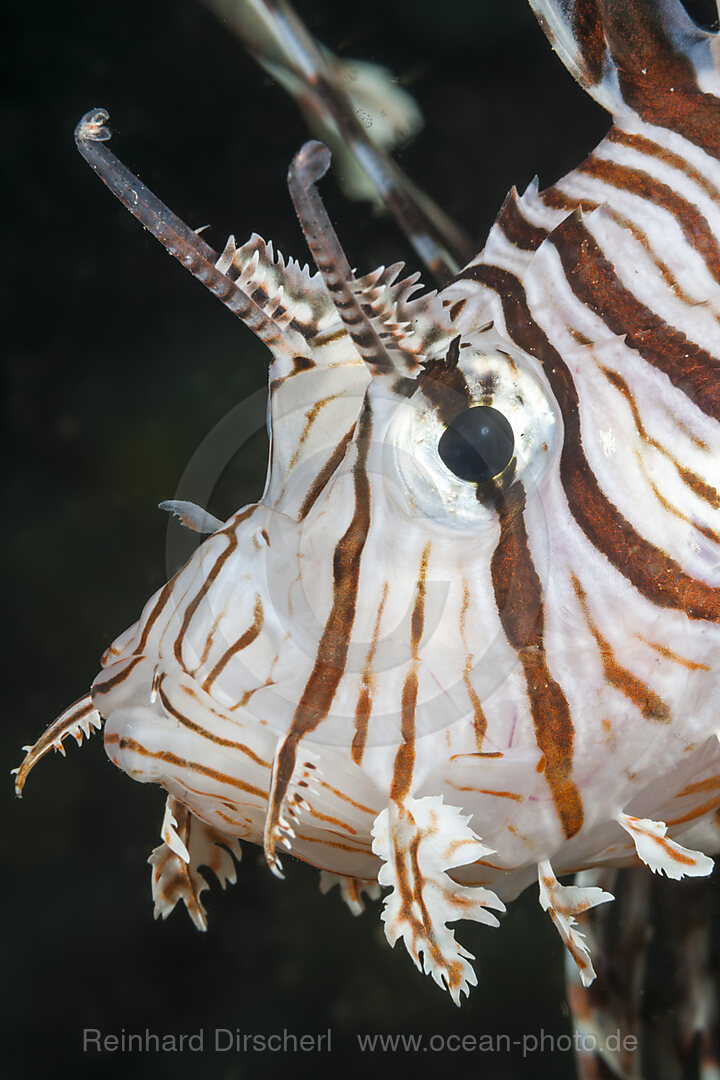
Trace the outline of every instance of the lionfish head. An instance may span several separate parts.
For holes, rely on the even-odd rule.
[[[30,751],[18,774],[19,789],[35,761],[70,733],[79,740],[104,722],[107,753],[129,776],[162,785],[169,795],[160,845],[151,856],[156,913],[166,916],[180,898],[203,927],[201,863],[231,881],[240,838],[263,845],[270,868],[281,876],[280,848],[321,869],[323,890],[337,882],[354,912],[386,886],[382,919],[391,945],[401,936],[415,961],[458,1001],[476,976],[448,924],[461,917],[486,922],[533,879],[586,984],[595,976],[574,916],[612,897],[598,888],[560,885],[556,875],[588,867],[645,862],[673,877],[710,872],[711,859],[677,841],[687,835],[717,848],[718,690],[718,491],[712,478],[719,451],[716,354],[691,341],[692,328],[717,340],[717,292],[707,286],[714,238],[691,203],[720,202],[720,174],[696,150],[707,131],[687,104],[690,61],[707,43],[656,16],[647,48],[658,49],[651,96],[624,44],[628,19],[641,39],[644,4],[614,12],[599,2],[587,27],[569,5],[536,2],[567,65],[620,120],[596,154],[548,192],[510,193],[484,250],[438,293],[424,293],[395,266],[358,277],[351,269],[315,188],[330,160],[322,143],[306,143],[290,168],[289,188],[318,273],[285,260],[257,236],[238,249],[232,239],[219,257],[108,152],[104,110],[88,113],[77,129],[78,146],[93,168],[144,225],[266,343],[270,351],[270,458],[264,495],[222,524],[191,504],[169,504],[192,526],[211,534],[106,653],[91,692],[63,714]],[[675,130],[663,141],[656,105],[664,84],[660,56],[672,71]],[[692,264],[698,274],[676,289],[670,273]],[[667,186],[674,169],[682,197]]]

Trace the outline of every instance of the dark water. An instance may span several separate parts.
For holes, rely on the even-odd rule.
[[[249,333],[163,253],[94,178],[73,147],[72,128],[87,108],[102,104],[111,112],[115,151],[192,226],[211,222],[210,242],[218,248],[231,229],[242,242],[253,229],[304,261],[305,249],[285,187],[286,166],[306,135],[295,107],[244,53],[239,43],[195,0],[58,4],[42,0],[10,14],[4,37],[10,90],[2,105],[2,139],[8,182],[2,216],[5,487],[3,755],[8,771],[53,716],[88,688],[102,651],[166,577],[166,520],[155,504],[172,495],[200,443],[237,403],[264,386],[266,357]],[[158,840],[163,804],[162,792],[135,784],[110,765],[99,739],[39,765],[20,803],[5,789],[3,1078],[30,1077],[66,1069],[78,1075],[221,1078],[328,1075],[362,1067],[387,1076],[401,1068],[458,1069],[489,1079],[574,1076],[571,1053],[523,1053],[519,1045],[494,1053],[360,1054],[357,1033],[508,1035],[568,1034],[560,944],[532,891],[512,906],[499,931],[462,923],[462,941],[476,954],[480,984],[461,1010],[413,967],[402,946],[388,949],[376,908],[353,920],[336,895],[320,897],[315,871],[286,859],[287,881],[273,879],[254,848],[247,848],[236,887],[206,894],[210,931],[200,936],[179,908],[165,924],[153,923],[147,856]],[[427,129],[400,157],[405,169],[481,241],[510,184],[523,188],[537,171],[545,185],[574,165],[598,140],[607,122],[560,67],[522,0],[425,2],[381,0],[359,6],[311,0],[297,7],[317,35],[340,54],[384,61],[407,83],[422,107]],[[324,189],[351,262],[363,271],[408,255],[398,234],[358,204],[346,204],[328,182]],[[262,493],[266,448],[262,431],[248,441],[211,494],[210,509],[222,518]],[[83,1028],[109,1033],[204,1033],[205,1053],[82,1053]],[[212,1051],[215,1028],[254,1034],[332,1032],[332,1053]]]

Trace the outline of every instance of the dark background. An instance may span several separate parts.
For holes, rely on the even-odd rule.
[[[244,52],[239,42],[197,0],[85,3],[36,2],[6,13],[3,51],[7,80],[0,125],[6,181],[0,236],[3,274],[4,523],[2,759],[8,771],[51,719],[88,688],[106,644],[135,619],[146,598],[165,580],[166,517],[154,507],[172,495],[198,444],[236,404],[265,383],[266,357],[249,332],[174,263],[110,196],[75,151],[72,134],[77,119],[93,105],[110,109],[114,151],[192,226],[212,222],[209,240],[218,249],[231,229],[242,242],[254,229],[303,262],[307,253],[284,185],[287,165],[307,134],[296,108]],[[135,784],[111,766],[97,736],[86,746],[41,762],[18,802],[7,777],[4,800],[3,1078],[35,1077],[49,1070],[87,1074],[224,1078],[323,1075],[365,1066],[382,1076],[414,1061],[357,1053],[355,1032],[511,1034],[569,1031],[559,940],[531,890],[512,906],[499,931],[460,923],[461,940],[476,954],[480,985],[461,1010],[414,968],[401,943],[393,953],[384,940],[377,907],[354,920],[336,895],[320,896],[316,871],[286,859],[287,881],[275,881],[255,849],[247,846],[237,886],[205,894],[210,931],[199,935],[180,908],[164,923],[153,923],[147,855],[159,841],[163,793]],[[478,248],[510,184],[523,188],[536,172],[547,186],[580,160],[607,128],[606,118],[577,88],[552,53],[523,0],[367,0],[361,5],[305,0],[296,6],[315,34],[342,56],[373,59],[389,65],[419,100],[427,128],[399,157],[403,167],[478,239]],[[184,1034],[225,1027],[253,1033],[333,1031],[333,1054],[302,1054],[82,1055],[82,1028]],[[408,255],[394,227],[340,196],[330,181],[322,187],[351,263],[363,271]],[[571,1054],[521,1056],[517,1053],[429,1056],[432,1069],[459,1068],[490,1079],[574,1076]],[[261,494],[267,449],[261,433],[245,445],[212,494],[210,509],[222,518]]]

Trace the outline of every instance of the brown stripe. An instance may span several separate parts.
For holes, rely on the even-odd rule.
[[[683,480],[691,489],[697,497],[705,501],[714,509],[720,509],[720,491],[715,487],[707,483],[695,473],[689,469],[678,464],[677,466],[679,474]]]
[[[548,233],[547,229],[533,224],[525,218],[519,206],[517,189],[513,187],[508,193],[502,206],[495,223],[502,229],[508,240],[518,248],[529,251],[536,251],[546,238]]]
[[[624,378],[618,372],[603,366],[599,368],[608,380],[625,398],[630,408],[636,428],[641,438],[669,460],[674,466],[683,482],[691,489],[696,496],[708,502],[713,509],[720,509],[720,493],[691,470],[681,465],[675,457],[662,445],[648,435],[643,423],[633,394]],[[663,506],[676,516],[680,517],[714,541],[718,542],[718,535],[708,528],[690,518],[662,496],[648,474],[643,461],[638,455],[639,465],[648,483]]]
[[[691,307],[705,305],[705,300],[698,300],[679,285],[676,275],[666,263],[661,259],[651,243],[646,233],[633,221],[606,207],[605,212],[618,224],[629,231],[635,239],[645,250],[657,269],[666,285],[679,300]]]
[[[605,138],[610,141],[622,145],[662,161],[670,167],[679,170],[705,192],[714,201],[720,204],[720,189],[705,176],[682,157],[643,135],[627,132],[614,126]]]
[[[600,371],[610,383],[626,400],[630,409],[636,429],[642,440],[670,459],[677,467],[677,462],[662,445],[648,435],[643,423],[634,395],[627,382],[618,372],[600,364]]]
[[[488,759],[496,759],[504,757],[504,752],[498,751],[491,752],[489,751],[480,751],[467,754],[460,754],[452,755],[449,760],[453,761],[469,757],[473,757]]]
[[[162,688],[162,679],[158,689],[159,696],[166,711],[184,726],[207,740],[231,750],[236,750],[244,754],[261,767],[270,768],[271,763],[261,758],[245,744],[218,736],[193,721],[174,706]]]
[[[716,775],[688,785],[677,793],[674,797],[679,798],[698,793],[715,790],[720,787],[720,776]]]
[[[709,492],[714,491],[691,471],[683,468],[668,450],[647,434],[643,424],[633,395],[626,381],[615,371],[601,366],[601,370],[610,383],[625,397],[631,410],[636,428],[641,438],[669,460],[673,465],[682,479],[698,494],[703,487]],[[664,510],[688,524],[715,543],[720,543],[720,536],[709,527],[702,524],[682,511],[664,496],[650,476],[641,453],[635,452],[637,463],[645,481]],[[688,483],[691,478],[694,483]]]
[[[324,787],[342,801],[345,801],[360,811],[375,817],[376,817],[380,809],[370,807],[357,801],[351,797],[345,792],[335,787],[320,777],[317,782],[320,786]]]
[[[187,606],[181,627],[174,643],[174,655],[183,670],[187,672],[182,653],[184,638],[191,621],[199,606],[209,591],[230,555],[236,550],[238,543],[237,533],[234,531],[229,534],[229,541],[227,546],[216,559],[193,600]]]
[[[516,651],[524,672],[537,744],[546,759],[545,774],[566,838],[574,836],[583,825],[583,808],[580,794],[572,778],[574,731],[568,703],[561,688],[551,675],[547,665],[544,643],[544,619],[541,583],[532,561],[524,519],[525,493],[522,483],[518,481],[496,501],[501,534],[491,560],[491,573],[499,617],[510,644]]]
[[[470,672],[466,666],[464,673],[464,680],[465,684],[473,711],[473,727],[477,749],[481,751],[487,729],[487,720],[483,709],[481,700],[470,680]]]
[[[677,426],[696,446],[702,450],[710,452],[711,448],[709,444],[701,438],[693,428],[691,424],[682,420],[679,416],[675,416],[674,419]]]
[[[240,708],[245,708],[251,699],[258,691],[269,687],[275,685],[275,681],[272,677],[272,673],[279,658],[277,654],[274,658],[270,667],[270,671],[264,683],[258,685],[245,691],[236,703],[229,707],[229,711],[234,711]]]
[[[717,796],[696,807],[684,814],[667,820],[665,823],[669,828],[694,820],[720,807],[720,796]]]
[[[350,845],[341,841],[335,841],[327,839],[327,831],[323,836],[315,837],[296,831],[296,840],[307,843],[324,845],[337,850],[364,855],[368,855],[371,851],[370,845],[362,847]],[[303,861],[309,861],[303,859],[302,856],[294,852],[295,856]],[[314,861],[311,865],[315,866]]]
[[[313,426],[316,422],[322,410],[329,404],[343,396],[339,392],[316,401],[307,411],[305,415],[305,422],[304,427],[292,456],[286,468],[286,473],[289,473],[294,467],[299,459],[302,449],[308,438]]]
[[[431,546],[429,541],[425,547],[422,555],[417,584],[415,602],[411,619],[411,648],[415,659],[417,659],[417,654],[424,630],[424,620],[425,616],[424,607],[426,592],[426,583],[427,569]]]
[[[255,832],[252,820],[248,817],[241,815],[235,815],[231,816],[219,810],[215,810],[216,815],[233,826],[237,826],[239,822],[243,822],[248,825]],[[241,832],[240,837],[244,839],[249,834]]]
[[[211,627],[207,635],[205,644],[197,665],[193,673],[193,677],[196,676],[199,669],[205,665],[209,654],[213,646],[215,634],[221,621],[225,616],[224,610],[220,610],[215,617]]]
[[[281,809],[295,764],[298,743],[303,736],[315,730],[328,714],[339,683],[344,673],[356,607],[361,558],[370,526],[370,488],[366,467],[372,432],[370,405],[366,402],[361,413],[357,449],[357,457],[353,470],[355,497],[355,506],[351,522],[336,546],[333,563],[333,602],[318,647],[315,663],[299,701],[288,732],[277,754],[271,798],[268,808],[265,829],[266,857],[273,858],[275,848],[275,834]]]
[[[322,813],[314,808],[305,800],[303,800],[307,812],[314,818],[336,825],[341,829],[354,835],[357,835],[357,830],[349,824],[340,819],[327,814]],[[335,835],[340,835],[334,830]]]
[[[409,793],[413,774],[415,758],[415,715],[418,685],[417,669],[414,662],[403,684],[401,699],[401,742],[396,753],[390,790],[390,797],[396,801],[402,801]]]
[[[62,714],[65,725],[71,722],[75,723],[94,710],[94,705],[91,696],[88,694],[81,698]]]
[[[235,777],[218,771],[210,767],[180,757],[168,751],[151,751],[130,737],[120,737],[116,732],[105,736],[105,745],[117,743],[120,749],[127,749],[139,755],[161,761],[195,773],[203,775],[258,797],[263,800],[267,800],[268,792],[239,780]]]
[[[612,646],[599,630],[589,611],[586,593],[574,573],[571,577],[572,585],[589,629],[597,644],[607,682],[631,701],[638,709],[647,721],[664,724],[670,722],[671,716],[669,706],[654,691],[635,675],[617,662]]]
[[[372,708],[372,685],[371,680],[364,672],[355,712],[355,729],[351,746],[351,755],[354,763],[361,765],[367,739],[369,719]]]
[[[579,200],[571,196],[558,187],[551,187],[540,195],[546,205],[554,209],[565,209],[571,212],[578,210],[590,212],[602,205],[603,212],[622,228],[628,230],[639,244],[643,247],[654,264],[665,283],[675,296],[689,306],[704,306],[706,301],[696,299],[680,286],[674,272],[660,257],[652,245],[647,235],[634,221],[612,209],[609,205],[583,198]],[[576,332],[571,330],[571,334],[576,337]]]
[[[372,639],[361,678],[361,686],[355,713],[355,731],[351,748],[351,755],[356,764],[361,765],[367,738],[369,720],[372,710],[372,701],[375,683],[373,668],[373,664],[378,644],[381,622],[390,583],[386,582],[383,589],[382,597],[378,606]]]
[[[720,283],[720,253],[713,233],[705,217],[691,202],[679,195],[670,187],[643,170],[616,163],[607,159],[590,155],[578,166],[577,170],[616,188],[652,202],[672,215],[678,223],[688,244],[701,256],[714,280]]]
[[[487,720],[483,709],[481,700],[471,682],[472,664],[472,657],[468,652],[464,672],[464,681],[473,711],[473,728],[478,753],[482,753],[482,748],[487,728]],[[470,591],[467,581],[463,579],[463,600],[460,615],[460,633],[464,648],[467,653],[466,626],[466,621],[470,600]]]
[[[185,568],[183,565],[163,587],[154,606],[147,619],[140,638],[133,651],[136,654],[144,653],[150,633],[154,625],[172,593],[175,583]],[[256,506],[254,505],[249,507],[235,518],[230,525],[213,535],[232,534],[236,526],[245,520],[255,512]]]
[[[698,306],[702,303],[680,288],[675,275],[665,262],[660,258],[650,242],[646,233],[632,220],[613,209],[608,205],[584,197],[579,199],[557,186],[553,186],[540,193],[540,197],[545,205],[552,209],[567,211],[569,214],[578,210],[589,213],[602,205],[603,212],[622,228],[628,230],[639,244],[643,247],[661,275],[665,283],[679,299],[691,306]],[[591,345],[593,341],[572,327],[568,327],[569,334],[580,344]],[[542,230],[546,239],[551,230]]]
[[[471,278],[498,292],[502,302],[508,331],[517,345],[541,362],[563,416],[565,433],[560,462],[561,478],[570,509],[576,521],[587,537],[638,590],[655,604],[683,611],[691,618],[720,622],[720,590],[690,577],[675,561],[640,535],[601,491],[582,450],[577,391],[565,361],[531,317],[523,287],[514,275],[498,267],[476,264],[463,271],[458,280]],[[627,557],[633,551],[633,560]]]
[[[720,361],[697,345],[689,341],[683,333],[664,322],[654,311],[643,304],[621,283],[612,265],[578,215],[573,213],[552,232],[551,241],[557,250],[569,284],[579,301],[598,316],[613,333],[624,337],[628,346],[636,351],[649,363],[668,376],[673,385],[689,396],[699,408],[714,419],[720,419]]]
[[[137,653],[142,654],[145,650],[150,633],[157,619],[164,608],[170,596],[177,578],[181,571],[178,571],[163,587],[160,592],[157,600],[145,623],[141,636],[134,650]]]
[[[356,425],[354,424],[344,435],[327,461],[314,480],[302,504],[299,514],[299,521],[303,521],[314,505],[317,499],[344,458],[349,444],[355,430]]]
[[[228,647],[212,669],[202,684],[202,689],[208,693],[212,684],[233,656],[250,645],[259,635],[263,622],[263,609],[261,599],[257,594],[254,609],[254,620],[252,625],[242,634],[238,640]]]
[[[105,694],[118,685],[128,676],[139,662],[144,659],[144,655],[133,655],[124,661],[116,663],[125,663],[123,669],[107,679],[102,678],[104,673],[102,671],[93,684],[92,691],[92,696]]]
[[[651,490],[662,507],[669,513],[695,528],[700,533],[716,545],[720,545],[720,534],[686,514],[667,499],[650,477],[640,455],[636,454],[638,464]]]
[[[450,781],[446,781],[451,788],[463,792],[475,792],[481,794],[498,797],[520,802],[524,801],[525,796],[521,794],[507,791],[501,791],[479,788],[469,785],[459,785]]]
[[[678,654],[665,645],[660,643],[654,642],[642,637],[641,635],[637,635],[639,639],[666,658],[690,670],[699,670],[710,671],[711,667],[707,664],[690,660]]]
[[[418,664],[418,650],[424,629],[427,568],[431,546],[428,541],[422,554],[416,589],[415,601],[411,618],[411,647],[413,656],[410,669],[404,683],[401,696],[401,742],[396,754],[390,791],[390,797],[397,802],[402,801],[409,793],[412,780],[415,758],[415,715],[417,702],[418,680],[417,674]]]
[[[345,337],[349,337],[347,330],[343,326],[342,328],[327,332],[324,334],[320,334],[310,340],[310,344],[313,349],[324,347],[333,343]]]
[[[545,205],[552,209],[559,210],[565,210],[569,213],[579,209],[588,213],[597,208],[601,204],[585,197],[578,198],[569,194],[558,186],[554,185],[541,192],[539,196]]]
[[[455,321],[462,311],[466,304],[466,298],[462,298],[451,305],[449,312],[451,322]]]

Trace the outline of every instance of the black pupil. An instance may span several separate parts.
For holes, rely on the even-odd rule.
[[[489,406],[475,406],[464,411],[453,419],[439,440],[438,450],[443,463],[460,479],[480,484],[490,481],[504,470],[513,458],[514,450],[514,437],[512,428],[503,414]]]

